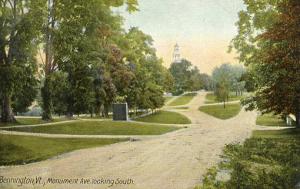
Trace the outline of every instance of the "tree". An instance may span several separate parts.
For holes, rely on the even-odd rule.
[[[184,59],[180,61],[182,62],[176,63],[172,63],[169,69],[169,70],[172,75],[174,79],[173,95],[174,94],[181,94],[186,91],[195,91],[200,89],[204,87],[203,86],[199,69],[197,67],[193,67],[191,62],[185,59]]]
[[[151,36],[145,34],[137,28],[131,28],[125,37],[126,37],[124,43],[121,48],[123,51],[125,60],[130,69],[134,76],[127,90],[126,99],[131,109],[155,109],[161,107],[163,100],[163,89],[167,89],[172,81],[172,79],[162,64],[162,60],[157,58],[155,51],[152,44],[153,40]]]
[[[1,90],[0,88],[1,112],[1,122],[15,122],[13,111],[25,110],[27,106],[31,105],[31,102],[36,93],[34,92],[37,81],[34,76],[37,71],[37,67],[35,55],[36,55],[36,48],[38,41],[39,32],[38,27],[43,23],[39,16],[42,13],[40,0],[33,1],[11,0],[2,0],[0,3],[0,25],[1,23],[0,32],[0,82]],[[15,110],[11,108],[13,103]],[[30,89],[26,87],[30,85]]]
[[[89,58],[92,53],[98,52],[98,57],[101,52],[100,45],[104,45],[98,40],[102,37],[107,37],[106,32],[111,30],[113,24],[119,27],[119,17],[116,21],[116,16],[112,16],[112,12],[109,7],[118,7],[126,4],[129,12],[137,11],[138,4],[136,0],[117,0],[109,1],[95,0],[83,1],[47,0],[46,6],[44,6],[47,14],[44,14],[44,26],[43,30],[45,59],[43,62],[44,66],[43,85],[41,89],[42,98],[43,116],[42,116],[44,120],[52,120],[53,104],[52,100],[53,96],[50,89],[51,85],[50,81],[54,81],[51,78],[54,72],[61,70],[62,65],[58,67],[58,64],[62,64],[61,57],[68,58],[62,54],[65,53],[60,46],[60,42],[69,42],[65,40],[72,39],[72,35],[77,40],[85,38],[86,41],[82,41],[82,46],[84,42],[90,43],[90,45],[86,45],[91,48],[85,50],[90,52]],[[71,46],[65,43],[64,50],[70,50],[65,52],[67,53],[77,49],[72,49],[80,44],[73,40],[69,40],[76,43],[75,46]],[[86,105],[82,106],[83,100],[80,106],[81,108],[86,107]],[[94,43],[99,43],[97,48]],[[78,103],[73,100],[71,103]],[[94,46],[91,47],[92,42]],[[80,94],[78,98],[82,97]],[[77,93],[71,93],[75,95]]]
[[[240,55],[240,61],[250,66],[255,80],[255,95],[243,102],[249,110],[256,108],[264,113],[271,112],[278,114],[286,115],[291,113],[296,116],[297,127],[300,127],[300,66],[299,62],[300,56],[300,34],[299,30],[300,16],[300,1],[296,0],[288,0],[284,1],[245,1],[248,10],[240,12],[239,20],[237,24],[239,28],[239,33],[233,40],[233,45],[238,51]]]
[[[231,65],[229,64],[224,64],[219,67],[218,67],[213,70],[212,77],[214,81],[215,85],[215,94],[218,100],[222,101],[224,105],[224,109],[226,106],[225,104],[228,99],[230,92],[232,78],[231,71]]]
[[[210,91],[214,90],[214,83],[212,77],[210,75],[204,73],[200,74],[200,76],[201,82],[203,86],[203,90],[204,89],[208,91]]]

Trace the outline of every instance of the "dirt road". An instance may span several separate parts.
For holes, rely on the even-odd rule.
[[[206,172],[206,169],[217,163],[220,159],[219,157],[225,144],[236,142],[240,142],[250,136],[251,132],[255,127],[255,121],[256,113],[242,111],[235,117],[225,121],[214,118],[198,111],[198,107],[204,103],[205,93],[201,92],[188,105],[189,109],[184,110],[180,109],[174,110],[187,116],[193,122],[190,127],[156,137],[146,138],[140,141],[119,143],[104,147],[80,150],[73,152],[41,162],[25,165],[4,167],[0,168],[0,176],[9,177],[32,177],[41,176],[46,183],[48,178],[86,178],[103,180],[102,184],[81,184],[79,179],[77,184],[47,184],[42,188],[107,188],[152,189],[186,189],[193,188],[197,183],[201,182],[202,175]],[[110,187],[109,179],[115,179],[115,183],[120,179],[132,184],[115,184]],[[0,184],[0,188],[20,188],[15,185]],[[21,188],[34,188],[29,184]],[[34,185],[37,189],[42,185]]]

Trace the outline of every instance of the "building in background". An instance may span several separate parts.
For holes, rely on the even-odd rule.
[[[179,46],[176,42],[176,45],[174,47],[173,57],[173,61],[171,62],[176,63],[180,63],[181,61],[181,59]]]

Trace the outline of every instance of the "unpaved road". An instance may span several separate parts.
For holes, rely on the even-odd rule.
[[[241,111],[238,116],[225,121],[214,118],[198,111],[198,107],[203,104],[205,93],[199,93],[189,104],[189,110],[175,110],[189,117],[193,123],[190,127],[160,136],[150,138],[146,138],[140,141],[119,143],[108,146],[96,148],[79,150],[59,156],[55,158],[40,162],[19,166],[0,167],[0,176],[11,177],[32,177],[41,176],[45,180],[48,178],[80,178],[103,179],[120,179],[125,180],[129,178],[133,180],[135,184],[121,185],[114,185],[110,188],[108,184],[48,184],[43,187],[35,184],[35,188],[102,188],[149,189],[187,189],[192,188],[201,181],[203,175],[209,167],[216,164],[220,159],[220,155],[225,144],[242,141],[250,135],[255,126],[256,113]],[[14,185],[0,184],[0,188],[21,188]],[[22,188],[33,188],[33,185],[23,185]]]

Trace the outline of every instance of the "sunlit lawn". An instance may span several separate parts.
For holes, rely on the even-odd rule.
[[[40,124],[51,123],[46,121],[45,121],[38,117],[19,117],[16,119],[17,121],[16,123],[12,123],[6,124],[0,123],[0,127],[6,126],[23,125],[33,125]],[[55,118],[50,122],[58,122],[67,120],[66,118],[62,117],[60,118]]]
[[[172,131],[179,129],[171,126],[161,126],[148,124],[144,124],[129,122],[102,121],[88,121],[78,120],[78,121],[63,123],[58,123],[53,125],[43,126],[29,127],[15,128],[5,129],[8,130],[18,131],[25,132],[41,133],[58,134],[63,134],[84,135],[158,135],[166,133]]]
[[[155,113],[141,118],[136,119],[136,121],[149,122],[156,123],[173,124],[190,124],[191,122],[188,118],[180,114],[175,112],[165,111],[159,111]]]
[[[223,105],[212,105],[202,106],[198,109],[201,111],[217,118],[222,119],[228,119],[235,116],[240,112],[241,108],[240,104],[238,103],[234,104],[226,104],[226,106],[224,109]]]
[[[206,93],[205,100],[205,104],[219,103],[222,101],[217,100],[217,97],[212,93],[208,93],[207,95]],[[236,101],[240,100],[245,96],[236,96],[235,94],[231,93],[229,97],[228,102],[232,101]]]
[[[179,97],[170,103],[169,106],[176,106],[185,105],[189,103],[197,94],[198,93],[188,93],[184,95]]]
[[[128,139],[95,139],[91,138],[87,139],[74,139],[70,138],[66,139],[60,138],[48,138],[28,136],[2,135],[0,135],[0,165],[15,165],[33,162],[44,160],[60,154],[61,154],[79,149],[97,147],[110,144],[127,140]]]
[[[287,126],[285,121],[279,116],[278,115],[274,115],[270,113],[271,114],[266,114],[258,116],[256,122],[257,125],[268,126]]]

